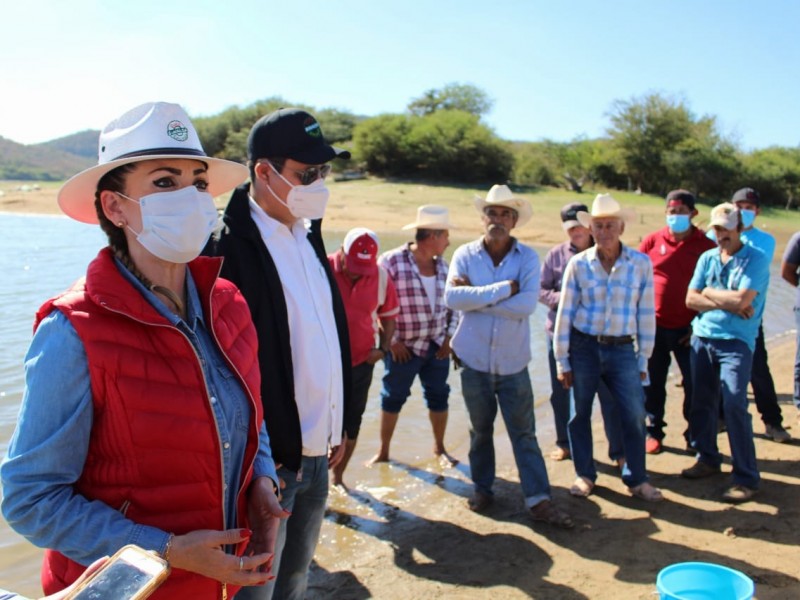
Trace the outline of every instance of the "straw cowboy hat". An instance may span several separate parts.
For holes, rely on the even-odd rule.
[[[206,163],[209,182],[207,190],[213,197],[227,192],[246,180],[248,176],[248,169],[242,164],[206,156],[196,132],[183,108],[176,104],[161,102],[152,102],[135,107],[107,125],[99,136],[98,153],[98,164],[74,176],[63,185],[58,194],[57,201],[63,212],[75,220],[91,224],[98,224],[94,203],[97,184],[104,175],[121,165],[155,159],[196,159]]]
[[[509,187],[505,185],[493,185],[489,191],[485,199],[475,195],[474,202],[479,213],[484,214],[484,209],[490,206],[500,206],[510,208],[516,211],[518,215],[516,227],[520,227],[528,222],[532,216],[532,209],[530,204],[527,200],[514,196]]]
[[[448,209],[444,207],[435,205],[424,205],[418,207],[416,221],[402,227],[403,230],[416,229],[421,229],[444,230],[454,229],[454,226],[450,223]]]
[[[622,208],[616,200],[609,194],[598,194],[595,198],[592,204],[591,213],[583,211],[577,212],[577,218],[582,226],[590,228],[593,218],[609,217],[616,217],[621,219],[625,222],[629,221],[633,218],[634,214],[632,210],[626,208]]]

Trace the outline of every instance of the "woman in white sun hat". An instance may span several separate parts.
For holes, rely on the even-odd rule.
[[[69,179],[58,193],[58,205],[74,220],[101,225],[110,242],[89,265],[87,272],[72,288],[44,303],[36,315],[35,333],[26,357],[26,383],[18,424],[2,467],[3,513],[10,525],[36,545],[47,549],[42,570],[43,589],[48,595],[68,586],[92,562],[131,542],[162,555],[171,563],[171,575],[152,598],[222,598],[233,595],[237,587],[266,581],[281,509],[276,496],[277,477],[262,416],[256,336],[247,305],[233,284],[217,278],[222,260],[197,257],[219,221],[212,197],[230,190],[248,177],[245,166],[207,156],[187,115],[179,105],[150,102],[134,108],[109,124],[99,136],[99,164]]]

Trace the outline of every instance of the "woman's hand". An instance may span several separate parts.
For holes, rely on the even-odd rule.
[[[239,557],[225,553],[224,546],[238,544],[251,538],[252,532],[246,529],[234,529],[225,531],[205,530],[197,530],[184,535],[176,535],[173,539],[169,554],[169,562],[174,567],[209,577],[221,582],[242,586],[263,585],[268,579],[267,574],[273,558],[273,552],[252,553],[247,556]]]
[[[276,493],[274,481],[267,477],[258,477],[251,482],[248,492],[248,514],[252,535],[245,551],[246,556],[267,554],[270,558],[258,568],[265,577],[271,569],[275,546],[281,519],[287,518],[292,514],[283,508]],[[286,486],[281,481],[281,487]]]

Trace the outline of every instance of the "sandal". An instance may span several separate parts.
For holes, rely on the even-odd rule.
[[[492,496],[476,490],[471,497],[467,501],[468,508],[472,511],[480,513],[488,508],[492,504],[493,500]]]
[[[570,449],[558,446],[550,452],[549,456],[552,460],[557,461],[561,461],[566,460],[571,458]]]
[[[637,498],[650,502],[658,502],[664,499],[661,491],[647,482],[645,482],[635,487],[629,488],[630,493]]]
[[[572,496],[585,498],[590,495],[595,484],[587,478],[583,477],[578,477],[571,487],[569,491]]]
[[[534,506],[530,507],[529,511],[534,521],[545,522],[551,525],[567,529],[574,527],[573,519],[565,512],[556,507],[550,500],[543,500]]]

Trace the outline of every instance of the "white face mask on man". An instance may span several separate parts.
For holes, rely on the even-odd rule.
[[[209,193],[200,191],[193,185],[174,191],[162,192],[146,195],[137,200],[117,192],[121,196],[139,205],[142,218],[142,232],[137,232],[127,225],[129,230],[137,236],[137,241],[154,256],[169,262],[183,264],[197,258],[218,224],[219,216],[212,197]]]
[[[311,220],[320,219],[324,216],[330,193],[325,184],[324,179],[320,177],[310,184],[306,185],[293,185],[284,177],[278,171],[269,161],[265,161],[270,167],[290,188],[285,202],[278,196],[267,182],[266,187],[277,201],[285,205],[293,216],[299,219],[307,219]]]

